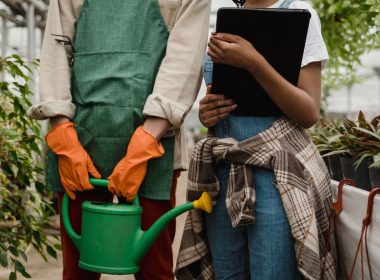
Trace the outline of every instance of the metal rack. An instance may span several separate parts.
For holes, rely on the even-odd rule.
[[[1,56],[6,57],[9,45],[9,32],[12,27],[23,27],[27,29],[27,40],[26,44],[27,46],[26,55],[28,59],[32,59],[36,57],[36,31],[39,30],[43,34],[46,22],[49,0],[0,0],[0,16],[2,20],[1,25]]]

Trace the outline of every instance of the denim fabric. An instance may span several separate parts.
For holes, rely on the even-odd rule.
[[[204,78],[206,85],[211,84],[212,84],[212,77],[213,67],[213,63],[210,57],[211,56],[206,55],[205,58],[203,68],[203,72]]]
[[[232,228],[230,219],[225,205],[225,201],[228,178],[228,162],[218,166],[217,174],[220,184],[220,193],[217,203],[211,215],[206,215],[206,229],[217,280],[253,279],[262,280],[287,280],[302,279],[297,267],[293,241],[290,228],[279,193],[274,184],[275,177],[272,170],[254,167],[256,195],[256,216],[257,220],[255,224],[236,228]],[[229,115],[226,119],[218,122],[214,129],[215,136],[219,138],[231,137],[239,141],[246,139],[270,127],[277,117],[246,117]]]

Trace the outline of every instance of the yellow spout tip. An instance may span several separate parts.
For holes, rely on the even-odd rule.
[[[210,214],[212,211],[212,205],[210,196],[207,192],[203,192],[201,197],[193,202],[193,205],[195,209],[200,209]]]

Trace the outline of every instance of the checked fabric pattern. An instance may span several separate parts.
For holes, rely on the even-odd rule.
[[[331,214],[331,186],[327,169],[317,150],[305,129],[297,125],[286,118],[281,118],[268,129],[257,135],[240,142],[230,138],[220,139],[210,136],[198,142],[193,152],[189,170],[187,199],[191,201],[198,198],[203,191],[208,191],[214,201],[220,188],[213,167],[221,160],[227,160],[231,162],[226,202],[233,227],[255,223],[255,191],[252,182],[253,175],[249,166],[257,166],[273,170],[276,178],[275,185],[279,191],[295,242],[295,250],[299,270],[306,279],[336,279],[337,263],[334,234],[327,234],[334,229],[329,228],[329,218]],[[211,257],[207,247],[207,238],[203,229],[202,213],[198,210],[192,210],[189,214],[186,221],[179,254],[177,262],[176,275],[178,279],[214,279]]]

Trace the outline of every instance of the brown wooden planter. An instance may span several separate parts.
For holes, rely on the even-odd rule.
[[[351,157],[345,157],[340,157],[340,160],[342,167],[343,174],[344,178],[348,179],[352,179],[356,182],[356,186],[362,189],[369,191],[371,190],[371,183],[368,170],[367,163],[365,160],[355,169],[354,164],[355,160]]]

